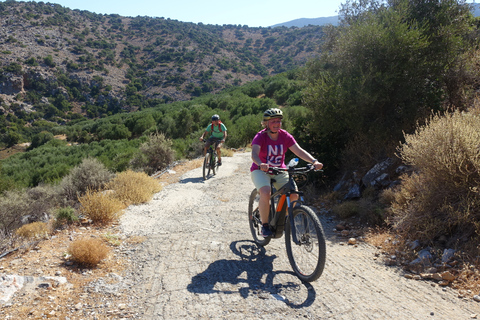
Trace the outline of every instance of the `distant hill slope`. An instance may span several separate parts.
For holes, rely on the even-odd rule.
[[[473,10],[472,10],[475,17],[479,17],[480,15],[480,4],[476,3],[472,3],[474,4],[470,4],[473,6]]]
[[[274,25],[271,27],[279,27],[283,26],[288,27],[304,27],[310,25],[318,25],[320,26],[329,24],[334,25],[338,25],[339,20],[339,16],[329,16],[331,17],[309,18],[302,18],[279,24]]]
[[[14,113],[26,118],[23,113],[30,114],[37,110],[41,116],[62,121],[68,113],[81,113],[90,117],[135,110],[149,105],[148,99],[154,99],[158,103],[187,100],[205,93],[214,93],[227,88],[297,68],[319,54],[323,35],[322,26],[311,26],[303,28],[252,28],[234,25],[210,25],[187,23],[164,18],[138,17],[125,17],[114,14],[105,15],[66,8],[61,5],[41,2],[0,1],[0,116]]]
[[[311,25],[321,26],[329,24],[336,26],[339,22],[339,16],[328,16],[330,17],[310,18],[302,18],[293,20],[286,22],[273,25],[272,27],[302,27],[306,26]],[[470,3],[473,9],[472,11],[475,17],[480,16],[480,4],[474,3]]]

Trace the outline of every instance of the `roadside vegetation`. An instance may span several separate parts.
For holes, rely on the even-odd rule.
[[[133,89],[137,79],[133,75],[130,89],[142,103],[142,108],[130,113],[103,114],[100,118],[73,117],[66,124],[46,124],[42,118],[32,122],[32,132],[17,120],[23,138],[31,136],[29,150],[0,161],[0,226],[4,241],[2,248],[8,248],[11,234],[28,222],[42,221],[40,213],[46,212],[67,223],[86,218],[98,223],[115,221],[125,205],[147,201],[156,188],[132,193],[131,181],[141,181],[179,159],[194,159],[202,153],[198,139],[213,114],[219,114],[229,131],[226,146],[230,148],[246,147],[259,129],[262,112],[268,108],[280,106],[285,114],[284,128],[293,134],[299,143],[326,164],[324,181],[313,181],[318,197],[331,204],[331,211],[342,219],[359,218],[379,228],[369,230],[369,239],[374,242],[394,237],[383,249],[393,254],[401,252],[413,256],[417,252],[408,245],[417,240],[421,247],[431,246],[436,250],[455,249],[466,269],[479,269],[478,252],[480,240],[480,193],[479,105],[477,99],[480,79],[479,20],[473,17],[463,1],[362,1],[346,2],[340,13],[342,18],[340,26],[324,28],[324,46],[318,56],[304,66],[242,85],[225,88],[217,93],[205,93],[191,100],[166,103],[140,94]],[[387,157],[397,159],[409,168],[396,187],[385,189],[365,188],[359,201],[342,201],[342,195],[330,191],[346,169],[364,173]],[[478,272],[464,272],[462,279],[464,287],[480,283]],[[4,141],[15,132],[11,115]],[[67,141],[53,139],[58,134],[66,135]],[[105,205],[97,219],[97,209]]]

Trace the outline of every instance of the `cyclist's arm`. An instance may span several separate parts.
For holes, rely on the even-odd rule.
[[[313,164],[314,165],[316,170],[318,170],[322,169],[323,165],[322,163],[321,163],[317,160],[309,153],[302,148],[296,143],[289,148],[295,155],[309,163]]]
[[[223,134],[223,138],[221,142],[225,142],[227,135],[227,131],[224,131]]]
[[[209,131],[208,130],[208,126],[206,130],[205,130],[200,138],[200,140],[204,140],[206,135],[207,135]]]
[[[253,162],[259,166],[260,170],[264,171],[268,171],[269,166],[267,163],[263,163],[259,155],[260,153],[261,148],[260,145],[255,144],[253,145],[252,146],[252,155],[251,157]]]

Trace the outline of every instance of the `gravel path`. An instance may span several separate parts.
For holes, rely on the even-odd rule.
[[[316,282],[310,284],[302,283],[292,272],[286,255],[284,239],[276,239],[264,248],[258,248],[251,239],[247,218],[248,197],[253,187],[249,174],[250,153],[239,153],[225,159],[217,175],[204,182],[200,167],[183,175],[179,183],[168,185],[147,204],[129,207],[121,221],[121,228],[127,236],[146,236],[147,240],[128,256],[134,265],[127,279],[132,285],[132,294],[138,297],[140,319],[296,319],[471,319],[480,314],[480,305],[475,302],[458,298],[455,290],[434,286],[429,282],[406,279],[398,269],[386,266],[379,261],[374,260],[376,249],[363,243],[356,246],[345,245],[345,240],[332,232],[335,222],[321,216],[327,238],[327,260],[324,272]]]

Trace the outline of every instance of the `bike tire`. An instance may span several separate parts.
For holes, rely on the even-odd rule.
[[[210,153],[207,152],[204,159],[203,168],[203,178],[205,181],[208,177],[210,173]]]
[[[248,211],[248,215],[250,230],[255,243],[260,246],[265,246],[269,244],[271,238],[264,238],[261,234],[261,228],[262,226],[258,209],[259,195],[257,189],[254,189],[251,194],[249,200]]]
[[[317,280],[321,275],[324,269],[326,257],[326,243],[323,228],[318,217],[312,209],[305,205],[301,205],[294,208],[293,212],[296,234],[301,243],[295,244],[293,240],[290,218],[287,219],[287,223],[285,229],[285,235],[286,249],[289,261],[295,273],[302,281],[309,282]]]

